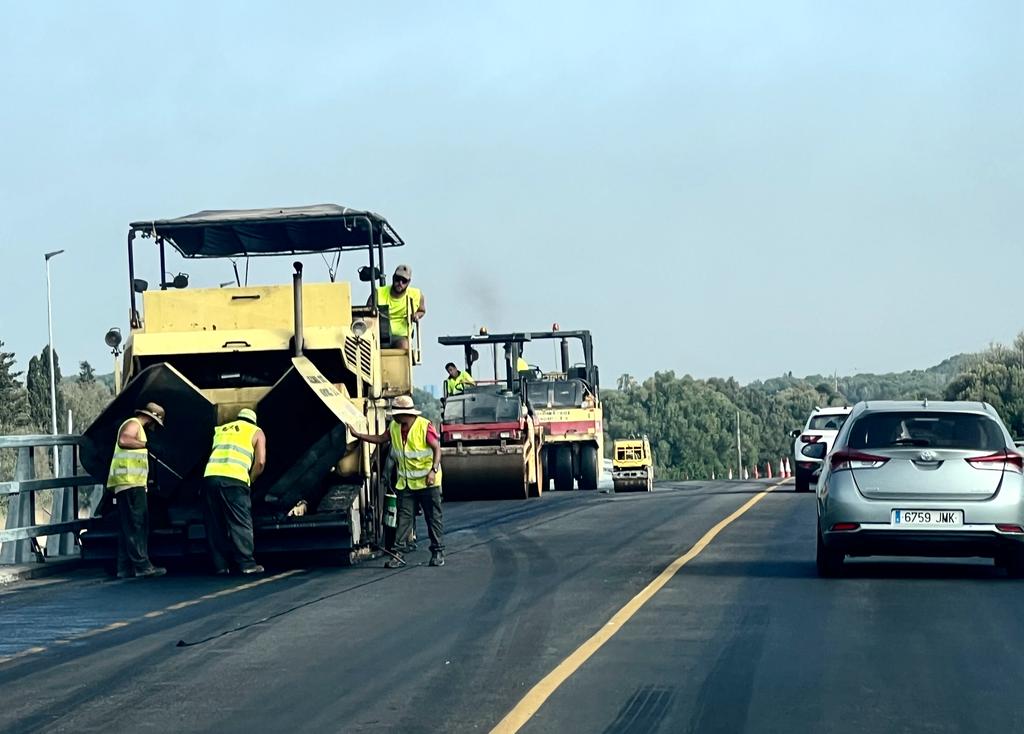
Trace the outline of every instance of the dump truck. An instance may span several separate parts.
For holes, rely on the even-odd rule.
[[[599,389],[599,371],[594,362],[591,332],[584,330],[572,331],[555,329],[547,332],[527,332],[531,344],[546,340],[558,340],[561,371],[544,373],[533,365],[525,374],[528,401],[543,431],[541,452],[543,473],[557,490],[572,490],[575,479],[580,489],[589,490],[597,489],[603,470],[603,413]],[[584,360],[582,364],[570,364],[570,340],[579,340]]]
[[[525,336],[520,334],[500,335],[440,336],[439,343],[446,346],[463,346],[465,354],[465,368],[470,374],[483,346],[490,345],[495,355],[497,345],[509,346],[505,353],[505,379],[498,379],[496,365],[494,379],[480,379],[457,394],[444,394],[440,441],[444,474],[443,492],[446,500],[501,499],[522,499],[541,496],[543,486],[543,474],[540,458],[542,430],[532,414],[526,400],[523,380],[514,369]]]
[[[418,324],[409,323],[409,348],[392,348],[388,313],[376,305],[376,288],[385,284],[384,251],[405,244],[380,214],[333,205],[200,213],[177,218],[138,221],[128,226],[128,257],[130,333],[124,346],[121,391],[83,435],[81,462],[90,474],[105,478],[120,424],[147,400],[166,408],[166,427],[151,436],[150,538],[151,556],[165,558],[207,552],[200,500],[202,477],[216,425],[234,419],[241,408],[254,408],[267,440],[267,467],[251,488],[256,554],[311,550],[329,559],[352,561],[371,555],[381,538],[385,488],[384,458],[353,437],[351,430],[383,432],[390,398],[411,392],[413,366],[421,360]],[[328,282],[304,282],[302,262],[295,262],[290,284],[248,285],[248,258],[311,255],[335,258]],[[168,278],[168,245],[185,260],[218,259],[232,262],[234,279],[214,288],[189,288],[186,273]],[[108,512],[109,522],[82,534],[83,556],[104,559],[116,557],[116,516]],[[145,243],[159,272],[155,287],[138,276],[137,250]],[[359,252],[358,283],[335,282],[336,269],[343,256]],[[270,259],[286,273],[287,260]],[[244,283],[236,263],[245,260]]]
[[[653,491],[654,475],[653,459],[649,439],[644,436],[640,438],[614,439],[613,444],[612,473],[613,488],[615,492],[642,490],[649,492]]]

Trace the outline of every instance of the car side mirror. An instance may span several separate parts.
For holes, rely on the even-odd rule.
[[[814,442],[806,445],[800,452],[805,456],[814,459],[824,459],[826,454],[826,445],[821,442]]]
[[[790,431],[789,435],[793,438],[796,438],[803,432],[799,429],[795,429],[791,431]]]

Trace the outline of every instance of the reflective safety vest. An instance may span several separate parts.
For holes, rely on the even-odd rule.
[[[454,378],[449,377],[446,381],[447,394],[452,395],[462,393],[466,386],[471,386],[476,384],[474,379],[467,371],[462,371]]]
[[[522,357],[517,357],[517,363],[516,368],[517,372],[525,371],[529,371],[530,368],[526,360]]]
[[[204,477],[222,477],[234,479],[242,482],[248,486],[250,482],[250,472],[254,458],[253,439],[260,428],[247,421],[241,419],[215,427],[212,452],[204,472]]]
[[[138,439],[147,444],[147,436],[141,420],[136,417],[132,417],[123,422],[119,428],[110,467],[106,486],[116,492],[133,487],[146,487],[148,478],[148,469],[149,457],[147,448],[137,449],[126,449],[119,446],[119,438],[126,425],[131,422],[137,423],[139,427]]]
[[[426,418],[418,417],[410,428],[405,443],[402,442],[401,425],[397,420],[392,421],[390,428],[391,452],[398,468],[398,477],[395,490],[421,490],[427,488],[427,476],[432,468],[434,452],[427,442],[427,433],[430,423]],[[441,472],[437,471],[434,486],[441,487]]]
[[[377,306],[388,306],[391,335],[395,337],[408,337],[410,329],[409,325],[412,314],[419,309],[421,301],[421,293],[419,289],[408,286],[403,294],[396,296],[392,294],[390,285],[377,287]],[[410,312],[410,301],[413,306]]]

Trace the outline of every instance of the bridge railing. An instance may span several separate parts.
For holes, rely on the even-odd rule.
[[[0,495],[8,498],[6,527],[0,531],[0,564],[23,563],[57,557],[70,557],[78,554],[77,538],[79,531],[94,524],[93,516],[102,497],[102,482],[89,475],[79,473],[78,448],[82,436],[76,434],[0,436],[0,449],[18,450],[13,481],[0,481]],[[56,446],[59,459],[52,478],[36,478],[35,465],[37,451],[52,452]],[[36,493],[52,489],[52,500],[49,522],[39,524],[36,520]],[[88,499],[84,508],[86,517],[80,517],[80,491],[87,487]],[[45,554],[37,539],[48,536]]]

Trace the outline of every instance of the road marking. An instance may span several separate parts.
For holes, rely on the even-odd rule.
[[[515,734],[526,724],[556,690],[610,639],[660,590],[670,581],[679,570],[702,552],[722,530],[744,514],[783,482],[778,482],[756,495],[714,526],[683,555],[674,560],[651,582],[613,615],[605,625],[581,645],[529,691],[503,719],[492,729],[491,734]]]
[[[282,573],[224,589],[170,605],[161,609],[148,612],[138,617],[127,620],[117,621],[102,627],[95,628],[53,641],[51,645],[66,645],[72,642],[83,640],[108,632],[125,628],[135,623],[161,616],[169,612],[178,610],[193,606],[207,600],[223,597],[266,584],[305,572],[305,569],[294,569]],[[45,646],[37,646],[6,656],[0,656],[0,665],[32,655],[44,652],[49,648]]]

